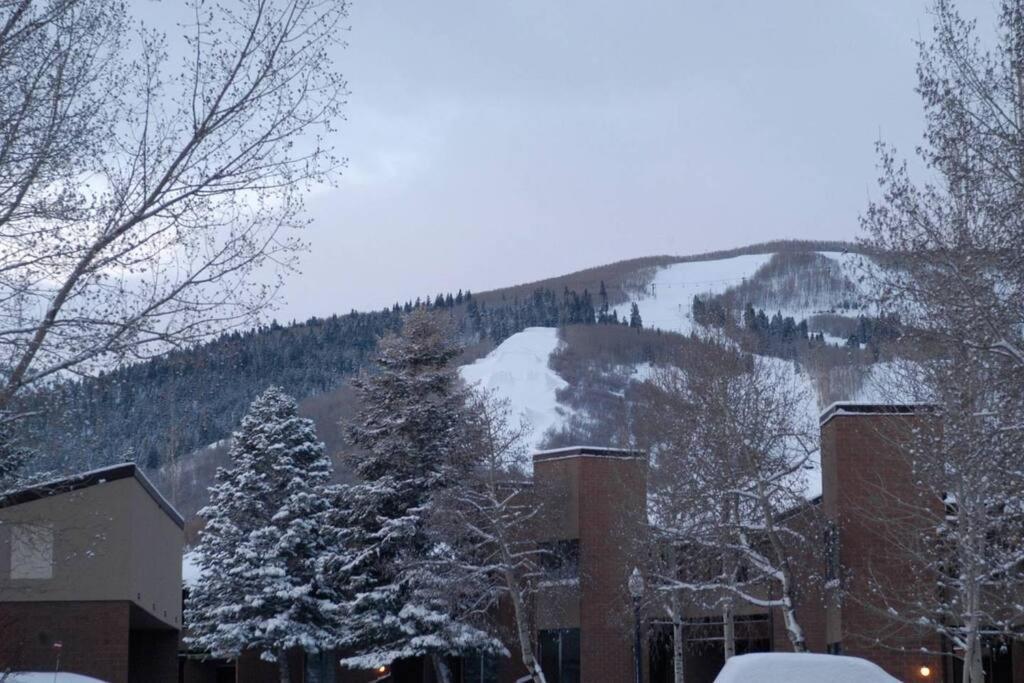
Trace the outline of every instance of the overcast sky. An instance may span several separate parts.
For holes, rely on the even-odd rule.
[[[349,164],[337,188],[314,196],[308,205],[314,222],[305,235],[312,249],[287,285],[280,320],[376,307],[430,293],[468,287],[477,291],[536,279],[625,258],[657,254],[686,254],[779,238],[853,239],[876,178],[874,143],[880,136],[909,153],[920,138],[921,113],[914,87],[915,40],[928,31],[927,0],[633,0],[353,0],[347,49],[339,57],[352,94],[336,143]],[[992,13],[992,0],[973,0],[967,10]]]

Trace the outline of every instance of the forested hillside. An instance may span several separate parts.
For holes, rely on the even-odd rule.
[[[40,412],[27,423],[33,440],[41,452],[43,468],[66,470],[89,468],[122,460],[133,460],[150,469],[230,435],[253,397],[270,385],[278,385],[291,394],[303,397],[335,389],[344,377],[362,365],[382,334],[400,328],[401,314],[390,310],[372,313],[353,313],[284,326],[275,323],[255,330],[228,334],[200,347],[178,351],[93,378],[66,383],[28,397],[26,408]]]
[[[363,366],[381,334],[399,329],[405,312],[425,306],[451,316],[464,341],[477,355],[461,359],[466,363],[528,327],[593,328],[593,333],[575,332],[576,349],[593,348],[602,338],[635,363],[655,362],[679,337],[629,333],[645,328],[688,333],[692,326],[725,328],[728,335],[752,351],[792,359],[803,356],[808,364],[834,365],[847,356],[832,349],[845,343],[848,336],[878,332],[864,308],[856,287],[835,261],[818,256],[817,249],[845,249],[847,245],[782,242],[696,257],[660,257],[622,262],[519,287],[476,294],[462,291],[396,303],[386,310],[318,318],[288,325],[276,324],[225,335],[210,342],[90,378],[69,381],[26,397],[25,408],[35,415],[25,423],[31,440],[42,455],[36,462],[44,469],[70,471],[131,459],[154,471],[229,436],[251,400],[269,385],[277,385],[314,408],[330,404],[347,377]],[[564,393],[565,403],[600,411],[591,399],[607,377],[583,377],[585,364],[576,356],[560,356],[554,364],[575,379]],[[740,257],[748,258],[752,276],[714,283],[710,294],[691,295],[686,287],[708,288],[706,282],[679,282],[677,273],[710,272]],[[321,430],[337,431],[336,416],[323,409]],[[619,394],[624,388],[618,379],[604,389]],[[845,324],[849,334],[839,338],[833,333]],[[852,348],[872,340],[853,339]],[[611,436],[601,429],[592,436]]]

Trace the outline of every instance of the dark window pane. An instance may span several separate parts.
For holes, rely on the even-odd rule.
[[[554,630],[543,630],[539,632],[539,642],[541,666],[548,683],[561,683],[558,676],[559,660],[559,632]]]
[[[567,629],[561,631],[561,644],[560,683],[580,683],[580,633],[578,629]]]
[[[544,580],[562,580],[579,578],[579,543],[577,539],[546,542],[539,544],[541,552],[539,558]]]
[[[497,674],[497,660],[494,656],[488,655],[471,655],[462,658],[461,665],[461,669],[462,673],[461,678],[462,683],[497,683],[498,679]]]
[[[462,679],[463,683],[480,683],[481,675],[480,666],[481,660],[479,655],[471,655],[463,658],[462,663]]]

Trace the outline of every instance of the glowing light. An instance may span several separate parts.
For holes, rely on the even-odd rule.
[[[387,672],[387,667],[382,665],[378,667],[377,672],[382,674]]]
[[[920,676],[924,678],[930,677],[931,673],[930,667],[926,666],[921,666],[919,670]]]

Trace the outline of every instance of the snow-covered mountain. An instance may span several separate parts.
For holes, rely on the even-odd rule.
[[[531,423],[530,446],[537,447],[583,440],[593,445],[620,445],[628,439],[634,390],[663,366],[692,332],[711,332],[730,343],[791,365],[813,391],[815,411],[833,401],[877,396],[867,381],[880,375],[878,348],[857,341],[861,316],[873,316],[869,294],[860,280],[873,264],[849,244],[781,242],[698,256],[661,256],[629,260],[494,291],[437,298],[428,305],[451,317],[469,348],[461,375],[504,397]],[[254,394],[273,383],[299,398],[305,415],[315,419],[319,435],[336,455],[345,448],[342,425],[354,406],[346,379],[373,357],[375,338],[401,327],[403,305],[383,311],[349,314],[238,333],[69,387],[60,398],[61,415],[40,419],[40,449],[62,467],[84,469],[131,457],[153,469],[177,505],[191,513],[204,503],[203,492],[227,449],[200,447],[227,438]],[[775,337],[758,339],[744,325],[747,306],[763,312],[761,335],[789,335],[780,346]],[[694,296],[717,311],[717,323],[694,319]],[[641,333],[609,320],[627,320],[635,302],[644,324]]]
[[[618,271],[615,283],[626,283],[613,310],[619,320],[629,320],[631,306],[637,305],[645,328],[665,332],[655,342],[649,334],[624,335],[614,326],[574,326],[572,335],[554,328],[528,328],[505,339],[486,356],[461,369],[464,377],[508,400],[514,412],[531,422],[530,445],[535,448],[564,443],[575,436],[614,439],[611,423],[622,419],[622,404],[628,402],[630,386],[650,379],[664,359],[648,347],[668,348],[695,332],[728,339],[742,329],[742,319],[729,329],[714,330],[694,319],[694,298],[722,303],[734,317],[747,306],[806,323],[811,338],[820,332],[826,343],[795,351],[790,358],[763,356],[765,362],[777,363],[793,373],[794,380],[805,387],[806,402],[795,408],[815,422],[820,411],[836,400],[878,399],[878,380],[887,365],[877,363],[857,344],[849,347],[843,330],[854,326],[859,316],[871,316],[874,311],[863,279],[874,264],[868,257],[846,250],[810,249],[727,255],[706,260],[638,266],[634,271]],[[808,495],[820,490],[820,472],[808,473]]]
[[[694,328],[692,305],[695,296],[707,300],[733,291],[742,298],[741,305],[748,303],[771,314],[778,312],[799,321],[822,315],[853,317],[871,310],[868,293],[861,282],[872,263],[866,256],[848,251],[810,251],[747,254],[705,261],[688,261],[657,267],[646,286],[628,293],[628,299],[614,308],[619,318],[628,319],[632,303],[636,302],[645,326],[688,335]]]
[[[531,447],[538,447],[543,443],[546,433],[563,425],[569,409],[558,401],[557,392],[569,384],[550,367],[550,356],[560,345],[557,328],[534,327],[515,334],[504,341],[485,357],[459,369],[465,381],[507,400],[513,413],[525,419],[531,427],[528,439]]]

